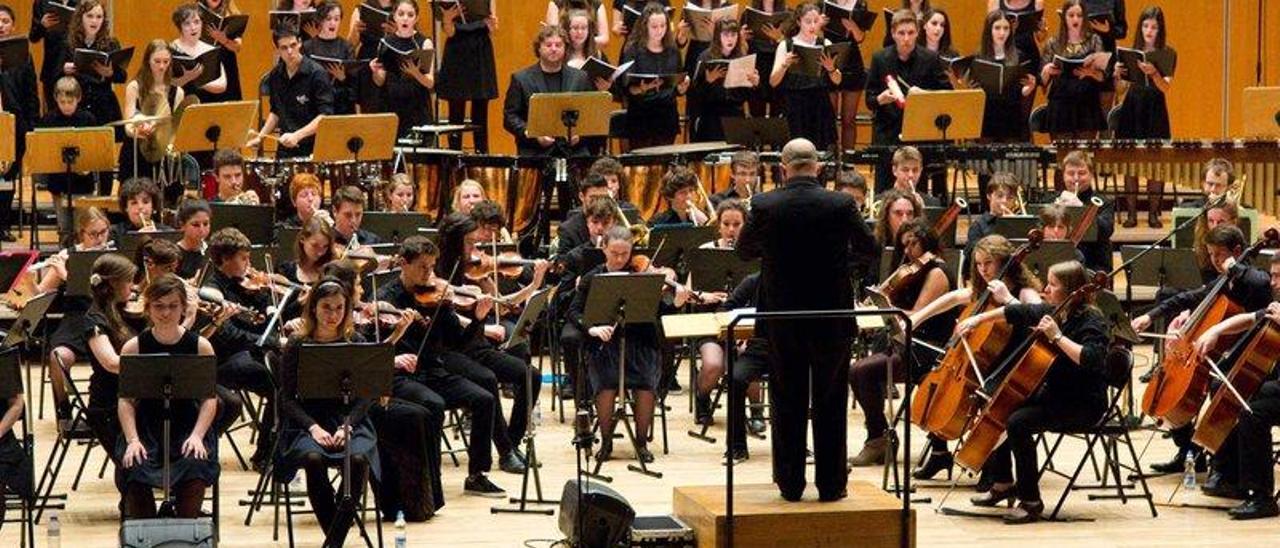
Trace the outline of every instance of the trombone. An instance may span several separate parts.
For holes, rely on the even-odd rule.
[[[628,219],[617,200],[612,200],[613,207],[618,218],[622,225],[630,231],[635,245],[642,247],[647,247],[649,238],[649,227],[639,223],[633,225]]]
[[[690,218],[697,226],[707,226],[715,223],[717,219],[715,209],[712,205],[711,201],[702,184],[700,178],[696,178],[696,188],[698,195],[702,200],[705,211],[698,209],[692,199],[687,200],[690,212]],[[704,214],[706,218],[699,222],[693,213]]]

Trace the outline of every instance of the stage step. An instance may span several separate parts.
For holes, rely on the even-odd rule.
[[[815,489],[812,485],[801,502],[791,503],[782,499],[776,486],[769,484],[743,484],[734,487],[735,548],[787,547],[795,548],[824,546],[894,547],[901,546],[900,518],[902,506],[898,499],[868,482],[852,481],[848,484],[849,496],[839,502],[818,503]],[[685,486],[675,488],[673,494],[673,513],[695,530],[698,548],[716,548],[727,546],[726,528],[725,486]],[[912,509],[908,528],[911,546],[915,546],[916,513]]]

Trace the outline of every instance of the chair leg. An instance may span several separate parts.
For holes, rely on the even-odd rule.
[[[92,448],[98,445],[95,443],[86,444],[82,459],[70,490],[74,491],[78,490],[78,487],[89,458]],[[100,480],[104,475],[100,475]]]
[[[52,497],[52,492],[70,447],[70,440],[60,436],[50,454],[36,492],[37,499],[41,501],[33,522],[38,524],[42,516],[44,508]],[[48,484],[44,482],[48,477]]]
[[[275,481],[273,477],[273,482],[283,490],[285,503],[286,525],[289,548],[294,548],[295,542],[293,524],[293,515],[290,492],[288,482],[283,482]],[[278,487],[273,487],[274,492]],[[277,504],[277,516],[279,506]]]
[[[1098,438],[1091,435],[1086,435],[1087,440],[1086,455],[1081,458],[1073,474],[1069,477],[1068,482],[1054,507],[1050,515],[1050,520],[1056,519],[1060,510],[1064,504],[1066,499],[1074,486],[1088,459],[1087,455],[1092,453],[1093,447]]]
[[[1153,519],[1158,516],[1157,510],[1154,504],[1153,496],[1148,486],[1146,476],[1142,471],[1140,461],[1135,449],[1129,432],[1126,430],[1121,433],[1124,439],[1124,444],[1127,448],[1132,459],[1134,469],[1140,483],[1142,490],[1142,496],[1147,500]]]

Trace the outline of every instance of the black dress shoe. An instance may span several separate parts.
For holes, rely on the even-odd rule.
[[[728,460],[731,458],[735,464],[743,462],[749,459],[749,453],[746,447],[739,447],[726,452],[724,455],[724,463],[727,464]]]
[[[602,442],[600,448],[596,454],[596,460],[602,462],[611,460],[612,448],[612,440],[606,437]]]
[[[1040,521],[1044,508],[1043,502],[1035,502],[1033,503],[1021,502],[1011,511],[1002,518],[1005,524],[1025,524]]]
[[[975,492],[982,493],[988,493],[992,488],[994,481],[990,475],[983,471],[980,474],[977,482],[974,487]]]
[[[951,479],[954,462],[951,452],[943,452],[929,451],[924,463],[911,472],[913,478],[919,480],[928,480],[932,479],[940,472],[944,470],[947,472],[947,480]]]
[[[848,497],[848,492],[846,487],[834,493],[819,493],[819,502],[834,502]]]
[[[804,489],[803,487],[796,489],[792,489],[780,488],[781,496],[786,500],[790,502],[797,502],[801,500],[803,496]]]
[[[1011,507],[1016,497],[1015,486],[1010,486],[1002,489],[998,489],[993,487],[985,493],[970,498],[970,502],[975,506],[984,507],[994,507],[1005,501]]]
[[[1204,495],[1212,497],[1242,500],[1246,499],[1246,493],[1240,489],[1238,485],[1231,481],[1224,478],[1221,473],[1215,472],[1204,482],[1201,490]]]
[[[655,462],[655,456],[646,446],[642,445],[637,448],[637,457],[640,462],[647,464]]]
[[[522,474],[526,471],[527,467],[523,459],[519,458],[512,452],[501,456],[499,460],[499,468],[504,472],[514,474]]]
[[[1237,506],[1230,509],[1228,512],[1232,519],[1237,520],[1247,520],[1274,517],[1280,515],[1280,508],[1274,500],[1264,495],[1265,496],[1252,498]]]
[[[1153,472],[1164,474],[1180,473],[1184,471],[1186,454],[1186,450],[1180,450],[1168,461],[1154,464],[1149,467]],[[1207,470],[1207,460],[1204,452],[1199,452],[1195,459],[1195,472],[1202,473]]]

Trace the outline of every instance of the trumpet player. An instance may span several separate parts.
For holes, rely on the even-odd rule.
[[[911,194],[926,207],[939,207],[943,205],[936,196],[918,193],[918,182],[923,172],[924,162],[922,153],[915,146],[902,146],[895,151],[892,158],[892,173],[894,180],[893,188],[907,194]]]
[[[726,200],[733,199],[748,202],[752,196],[760,191],[759,183],[760,179],[760,164],[757,154],[751,151],[737,151],[730,158],[731,182],[730,187],[723,191],[710,195],[710,202],[713,207],[717,207]]]
[[[696,174],[687,167],[680,166],[673,168],[666,173],[662,180],[662,196],[668,201],[668,208],[649,220],[649,226],[680,224],[693,224],[699,226],[707,225],[711,220],[711,215],[705,210],[701,210],[696,202],[698,198],[698,179]]]
[[[244,183],[244,157],[235,149],[220,149],[213,156],[213,172],[217,185],[217,194],[213,201],[217,202],[240,203],[257,203],[257,193],[245,189]]]
[[[1060,170],[1063,174],[1063,180],[1067,189],[1055,202],[1065,206],[1070,206],[1088,203],[1098,194],[1093,187],[1092,159],[1086,152],[1077,150],[1069,153],[1063,158]],[[1097,241],[1081,242],[1078,247],[1085,257],[1085,266],[1092,270],[1110,271],[1112,267],[1112,249],[1111,240],[1114,229],[1115,219],[1114,202],[1104,200],[1104,204],[1098,211],[1094,221],[1097,227]]]
[[[159,224],[155,218],[157,206],[160,199],[159,189],[151,179],[139,177],[127,180],[122,184],[118,199],[120,210],[126,213],[126,219],[113,226],[111,239],[119,243],[126,232],[153,232],[159,230],[169,230],[169,227]]]
[[[334,226],[332,216],[325,210],[321,209],[321,183],[318,177],[312,173],[300,172],[292,175],[290,179],[288,189],[291,201],[295,211],[294,215],[283,221],[283,226],[300,228],[310,221],[314,215],[324,220],[330,227]]]
[[[965,253],[965,272],[967,272],[969,264],[973,255],[974,247],[978,241],[994,232],[996,219],[1006,216],[1021,214],[1025,208],[1019,202],[1019,183],[1013,173],[1003,172],[995,172],[992,176],[986,190],[986,202],[990,210],[972,219],[967,232],[968,236]]]
[[[628,200],[627,191],[628,182],[626,173],[621,163],[615,158],[606,156],[600,158],[592,163],[589,169],[589,173],[598,173],[603,177],[607,185],[609,196],[617,202],[619,208],[625,212],[638,214],[637,208]],[[586,204],[581,199],[579,203]]]

